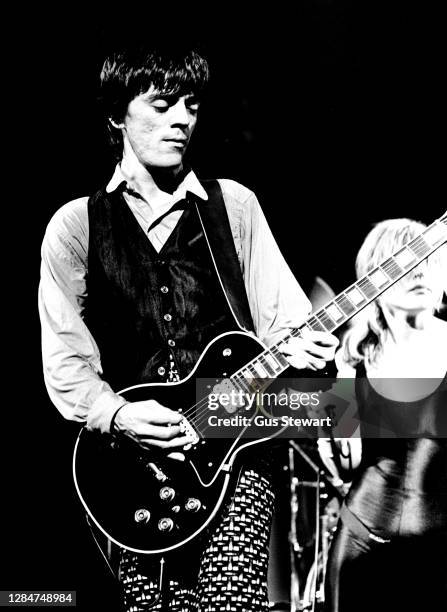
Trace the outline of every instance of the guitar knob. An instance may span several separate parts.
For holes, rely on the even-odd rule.
[[[195,498],[188,498],[188,499],[185,504],[185,508],[187,511],[194,512],[198,512],[200,509],[202,504],[201,504],[200,500],[199,500]]]
[[[173,520],[170,518],[163,518],[159,520],[158,525],[158,529],[162,532],[169,532],[173,530],[174,524]]]
[[[142,508],[144,509],[139,509],[135,512],[134,517],[135,522],[138,523],[148,523],[150,519],[150,512],[146,509]]]
[[[161,500],[166,501],[172,501],[175,496],[175,491],[173,488],[169,487],[162,487],[159,493]]]

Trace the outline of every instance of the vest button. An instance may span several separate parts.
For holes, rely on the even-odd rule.
[[[157,371],[160,376],[163,376],[164,375],[166,371],[164,367],[162,366],[160,366]]]
[[[172,316],[169,314],[165,314],[163,317],[165,321],[170,322],[172,320]]]
[[[160,289],[161,292],[165,294],[168,293],[169,290],[167,286],[162,286]]]
[[[174,347],[176,343],[175,342],[173,339],[169,339],[168,341],[168,345],[171,347]]]

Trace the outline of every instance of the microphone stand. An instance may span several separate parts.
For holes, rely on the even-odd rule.
[[[310,607],[314,611],[316,602],[318,578],[318,566],[320,539],[320,488],[325,486],[320,480],[321,470],[317,464],[305,453],[295,441],[289,439],[289,465],[290,499],[290,518],[289,541],[291,571],[290,592],[291,612],[299,612]],[[300,486],[311,486],[316,488],[316,505],[317,509],[316,526],[315,558],[314,565],[315,576],[311,601],[302,601],[298,567],[304,548],[299,543],[297,528],[299,505],[298,491]],[[300,482],[295,469],[295,451],[307,463],[315,474],[316,482],[304,481]],[[323,520],[323,542],[322,543],[325,563],[326,562],[328,549],[326,539],[327,524]],[[320,601],[324,601],[324,595],[320,589],[318,593]],[[327,498],[327,493],[322,496]]]
[[[298,612],[300,609],[300,590],[298,566],[298,562],[302,555],[303,549],[298,540],[297,525],[299,506],[298,494],[299,480],[295,473],[295,463],[294,450],[290,443],[288,451],[289,457],[290,513],[289,545],[291,574],[290,587],[290,608],[291,612]]]

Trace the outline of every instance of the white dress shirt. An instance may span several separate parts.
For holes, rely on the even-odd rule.
[[[88,295],[86,285],[89,237],[87,196],[65,204],[55,213],[48,226],[42,244],[41,280],[39,288],[39,307],[42,329],[42,342],[44,377],[49,396],[62,415],[68,419],[87,422],[88,428],[109,431],[111,419],[124,400],[102,377],[101,357],[96,343],[85,324],[83,316]],[[298,327],[310,312],[311,305],[283,258],[273,237],[254,193],[234,180],[219,179],[248,298],[257,337],[270,347],[292,329]],[[192,170],[188,173],[171,197],[155,210],[142,196],[138,186],[127,180],[118,165],[107,187],[107,192],[113,192],[124,180],[126,184],[123,194],[126,202],[140,225],[157,251],[161,249],[182,215],[182,210],[175,210],[163,217],[159,223],[153,223],[184,197],[188,191],[205,200],[208,196]]]

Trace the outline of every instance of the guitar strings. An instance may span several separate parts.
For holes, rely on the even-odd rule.
[[[288,334],[278,343],[271,349],[265,350],[249,363],[238,370],[228,378],[232,382],[244,369],[248,369],[251,363],[265,355],[271,353],[275,350],[279,350],[277,348],[281,343],[286,342],[292,337],[300,336],[300,329],[296,329]],[[208,400],[210,393],[206,397],[200,400],[195,404],[188,408],[183,414],[186,417],[195,411],[196,411],[196,417],[202,416],[197,410],[208,404]],[[248,381],[250,379],[244,378],[244,380]],[[281,363],[277,360],[280,364],[282,368],[283,367]],[[255,392],[259,390],[261,389],[255,389]],[[191,419],[191,423],[193,423],[193,419]],[[251,384],[247,382],[247,385]],[[236,383],[237,386],[237,380]]]
[[[195,412],[194,418],[191,418],[191,423],[196,429],[204,423],[206,422],[206,416],[208,412],[209,398],[209,394],[204,398],[203,398],[189,408],[182,414],[186,417]],[[268,349],[259,354],[256,358],[235,372],[229,379],[231,381],[241,373],[244,369],[248,369],[251,363],[265,355],[274,353],[272,351],[278,351],[278,346],[283,343],[288,341],[292,337],[297,337],[301,335],[301,330],[306,324],[305,322],[300,328],[293,330],[288,334],[271,349]],[[259,392],[262,388],[266,388],[265,384],[260,387],[253,390],[255,393]],[[284,368],[280,361],[273,355],[276,360],[280,364],[281,368]],[[250,384],[247,378],[244,377],[249,387]],[[244,406],[239,407],[239,410],[246,407]],[[201,431],[197,433],[201,435]]]
[[[308,319],[298,328],[293,330],[271,349],[267,349],[250,362],[235,372],[229,379],[231,382],[245,370],[250,371],[250,365],[254,362],[269,354],[283,367],[280,360],[276,358],[274,352],[279,353],[278,346],[287,341],[292,337],[297,337],[301,336],[301,330],[306,326],[312,330],[321,328],[325,329],[318,319],[318,315],[322,313],[326,314],[326,310],[329,306],[334,305],[338,308],[337,301],[341,298],[349,299],[345,293],[352,287],[358,288],[361,283],[367,280],[371,282],[370,276],[371,271],[330,301],[316,313],[312,313]],[[354,309],[352,313],[347,313],[342,309],[343,318],[337,322],[336,320],[332,329],[326,331],[333,331],[350,319],[374,299],[417,265],[421,261],[426,258],[440,247],[446,241],[442,241],[439,245],[434,244],[428,245],[423,237],[427,230],[438,223],[436,221],[420,235],[407,244],[407,248],[416,245],[418,240],[422,240],[425,247],[429,246],[430,252],[423,254],[416,246],[416,254],[413,249],[413,252],[416,256],[416,263],[406,270],[396,278],[389,281],[382,291],[373,283],[374,289],[380,291],[377,295],[370,299],[366,296],[366,303],[359,305],[353,305]],[[209,404],[209,394],[203,398],[186,410],[183,414],[186,417],[195,412],[195,417],[191,419],[191,424],[197,428],[206,421],[207,407]],[[250,383],[246,377],[242,378],[247,381],[246,385],[250,388]],[[376,268],[381,268],[385,262],[383,262]],[[388,259],[394,259],[396,254],[394,254]],[[261,390],[261,386],[259,389],[254,389],[255,393]],[[444,217],[439,220],[445,224]],[[236,380],[236,388],[240,387]],[[315,316],[315,321],[311,321]],[[281,372],[275,375],[278,376]]]

